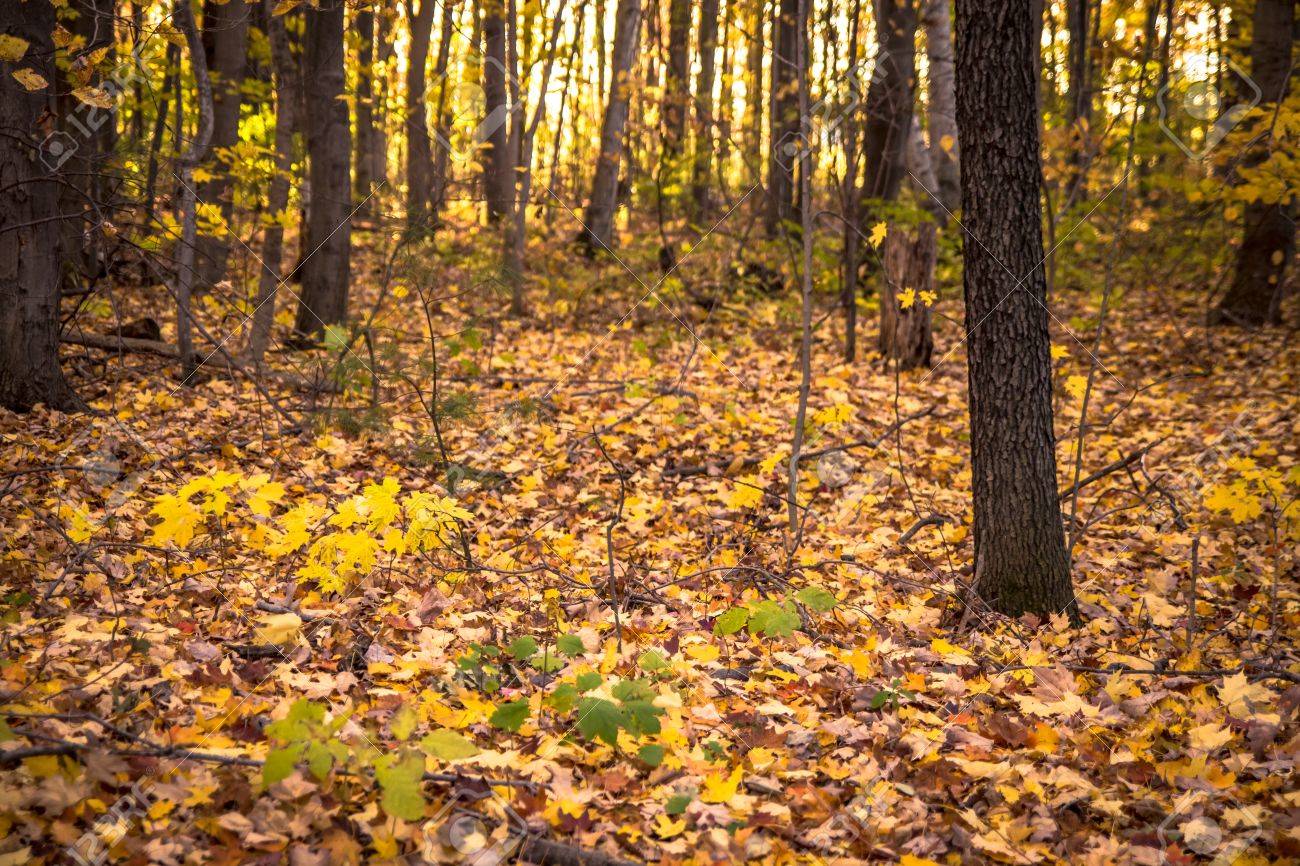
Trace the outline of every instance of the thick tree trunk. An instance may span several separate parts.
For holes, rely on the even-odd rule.
[[[714,146],[713,94],[716,66],[715,59],[717,44],[719,0],[702,0],[699,33],[700,67],[695,89],[695,99],[697,115],[696,138],[691,183],[692,216],[695,222],[702,225],[708,219],[709,207],[709,174],[712,150]]]
[[[513,156],[510,152],[508,124],[504,121],[508,115],[507,68],[508,57],[504,0],[483,0],[482,24],[484,45],[483,74],[484,106],[485,115],[481,122],[481,128],[485,134],[484,167],[483,181],[489,220],[495,222],[512,213],[514,196]]]
[[[406,74],[406,88],[405,125],[407,136],[407,222],[411,226],[423,225],[427,219],[433,171],[426,107],[426,70],[435,0],[421,0],[419,10],[415,12],[415,0],[409,0],[407,7],[411,33]]]
[[[949,0],[926,0],[922,18],[926,35],[929,93],[928,118],[930,159],[939,188],[932,190],[949,212],[955,212],[960,205],[960,183],[959,150],[955,111],[955,86],[953,48],[949,6]]]
[[[937,251],[935,223],[926,221],[911,231],[899,225],[890,225],[883,250],[884,280],[881,295],[881,328],[878,345],[882,357],[896,362],[901,370],[930,366],[933,349],[930,308],[921,294],[933,293]]]
[[[302,85],[298,75],[298,65],[292,55],[284,16],[273,13],[277,0],[264,0],[268,22],[268,34],[275,73],[276,110],[275,145],[275,172],[268,193],[268,209],[272,219],[265,232],[262,253],[262,266],[247,350],[250,359],[259,367],[269,342],[276,304],[276,294],[281,282],[284,227],[280,217],[288,205],[293,158],[293,142],[296,125],[296,89]]]
[[[245,72],[251,5],[240,0],[230,0],[223,4],[206,4],[203,23],[204,41],[211,44],[211,65],[209,70],[213,88],[213,129],[206,169],[212,175],[197,186],[197,195],[199,203],[218,206],[225,231],[218,235],[201,235],[196,253],[196,288],[210,287],[225,278],[229,253],[228,227],[232,214],[232,174],[235,168],[228,151],[237,141],[242,100],[241,89]]]
[[[55,80],[52,34],[55,28],[55,11],[48,0],[0,0],[0,32],[30,43],[22,60],[0,62],[0,345],[0,405],[15,411],[25,411],[40,403],[58,410],[76,410],[81,404],[63,377],[58,358],[60,277],[59,173],[47,142],[42,150],[42,120],[54,111],[52,87],[29,92],[12,74],[24,68],[51,82]]]
[[[964,272],[974,507],[975,592],[991,606],[1010,615],[1075,610],[1057,493],[1051,394],[1051,368],[1039,192],[1039,157],[1030,0],[958,0],[956,11],[957,118],[963,149],[962,182]]]
[[[612,230],[619,189],[619,173],[622,160],[624,130],[628,116],[632,69],[636,55],[641,19],[641,0],[619,0],[616,12],[615,35],[612,62],[612,77],[600,140],[600,152],[585,217],[584,228],[578,239],[591,253],[597,248],[613,246]]]
[[[306,57],[304,83],[307,94],[306,125],[310,167],[311,198],[307,226],[306,257],[302,264],[302,293],[296,319],[296,331],[301,335],[319,334],[325,326],[341,323],[346,319],[350,276],[351,228],[350,159],[351,141],[348,106],[344,99],[344,0],[322,0],[319,6],[306,8]]]
[[[766,229],[769,234],[774,234],[788,224],[799,219],[795,197],[795,166],[800,161],[802,128],[798,98],[799,87],[797,61],[801,41],[806,40],[806,19],[800,17],[800,0],[779,0],[773,26],[773,39],[770,75],[770,138],[769,145]]]
[[[761,152],[764,113],[762,80],[763,63],[766,52],[765,30],[768,18],[765,12],[765,0],[747,0],[749,12],[746,20],[749,28],[749,39],[746,45],[746,99],[744,125],[746,152],[753,161],[753,184],[762,184],[765,160],[758,157]]]
[[[1275,324],[1280,322],[1280,308],[1287,266],[1295,252],[1296,226],[1294,221],[1295,205],[1290,202],[1269,202],[1257,200],[1248,203],[1244,210],[1243,238],[1238,253],[1236,268],[1230,288],[1210,317],[1212,323],[1246,325]],[[1286,99],[1289,88],[1297,0],[1256,0],[1251,48],[1251,76],[1260,89],[1260,102],[1266,114],[1272,116],[1274,105]],[[1267,158],[1271,136],[1263,136],[1244,158],[1244,165],[1254,167]]]
[[[373,9],[359,9],[353,19],[358,40],[356,109],[355,116],[356,144],[354,158],[354,198],[359,204],[359,214],[369,216],[371,212],[371,191],[374,184],[373,174],[375,138],[374,106],[374,36],[375,14]]]
[[[902,180],[906,177],[905,156],[911,125],[916,80],[915,61],[915,37],[917,18],[913,0],[876,0],[878,49],[877,67],[868,89],[865,106],[865,153],[866,167],[862,193],[864,199],[891,200],[897,197]],[[863,208],[863,214],[869,214],[869,208]]]

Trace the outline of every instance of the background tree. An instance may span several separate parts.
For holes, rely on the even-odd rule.
[[[612,246],[613,220],[616,208],[623,151],[623,136],[628,117],[632,70],[636,55],[641,19],[641,0],[619,0],[616,12],[615,35],[612,56],[612,75],[601,133],[598,160],[579,239],[589,252],[594,252],[597,247]]]
[[[355,105],[355,119],[356,143],[354,155],[354,189],[353,196],[358,205],[360,215],[369,216],[372,210],[371,190],[374,184],[376,133],[375,113],[374,62],[375,13],[371,7],[357,10],[353,19],[357,46],[357,81]]]
[[[319,334],[325,326],[344,322],[347,312],[350,277],[351,239],[350,213],[352,209],[350,174],[351,140],[348,105],[344,99],[344,0],[323,0],[318,7],[306,9],[305,89],[307,93],[306,125],[311,191],[305,243],[306,256],[301,265],[302,291],[294,329],[301,335]]]
[[[925,0],[921,18],[925,31],[928,66],[928,108],[927,113],[930,159],[938,186],[933,190],[948,212],[955,212],[960,205],[960,186],[959,143],[955,111],[955,74],[949,0]]]
[[[800,14],[806,11],[798,0],[778,0],[772,28],[772,47],[770,67],[770,109],[766,228],[771,235],[798,218],[795,197],[795,168],[802,150],[798,93],[799,87],[797,57],[806,38],[807,20]]]
[[[209,2],[204,4],[203,38],[213,93],[213,126],[209,152],[204,166],[206,177],[199,184],[196,195],[201,204],[219,207],[222,228],[220,232],[206,232],[200,235],[196,255],[196,287],[210,287],[225,278],[229,251],[229,228],[233,213],[233,177],[239,162],[230,151],[238,143],[243,83],[246,63],[251,4],[238,0],[223,3]]]
[[[406,200],[407,218],[409,225],[424,225],[428,220],[429,198],[433,174],[432,153],[428,130],[426,86],[426,69],[435,4],[433,0],[421,0],[417,12],[414,0],[408,0],[406,7],[410,30],[410,40],[406,74],[405,128],[407,140]]]
[[[1230,288],[1211,315],[1211,323],[1253,325],[1278,323],[1287,267],[1295,252],[1296,225],[1294,219],[1296,208],[1291,191],[1284,186],[1281,196],[1255,196],[1245,205],[1241,244]],[[1274,144],[1273,124],[1277,105],[1286,99],[1294,70],[1292,55],[1295,36],[1296,0],[1256,0],[1251,43],[1251,76],[1260,91],[1261,126],[1265,123],[1243,160],[1243,173],[1266,160]]]
[[[514,159],[509,147],[509,126],[506,120],[509,109],[509,95],[507,85],[507,63],[514,49],[508,49],[504,0],[482,0],[482,23],[484,54],[482,67],[484,107],[483,128],[486,133],[483,167],[483,180],[489,220],[495,222],[512,212],[515,193],[513,165]]]
[[[962,185],[964,287],[970,407],[975,560],[974,591],[993,608],[1011,615],[1056,613],[1075,607],[1056,487],[1056,466],[1051,397],[1051,367],[1039,197],[1039,146],[1030,0],[1008,0],[997,4],[959,0],[956,7],[957,120],[963,148]]]

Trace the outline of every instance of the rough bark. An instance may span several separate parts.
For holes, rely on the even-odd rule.
[[[259,366],[269,343],[276,305],[275,298],[280,284],[284,228],[280,216],[288,206],[293,157],[293,140],[297,123],[295,92],[301,85],[298,75],[298,65],[292,55],[284,16],[274,14],[275,0],[264,0],[268,22],[268,36],[274,68],[276,101],[275,154],[275,172],[268,193],[268,210],[272,219],[265,231],[262,252],[262,267],[249,338],[247,353],[255,365]]]
[[[482,24],[484,47],[483,69],[484,117],[481,122],[485,138],[483,180],[489,220],[495,222],[511,213],[514,196],[513,160],[509,145],[509,130],[505,120],[508,113],[508,99],[506,70],[508,58],[504,0],[482,0]]]
[[[878,345],[882,357],[896,362],[901,370],[930,366],[933,349],[930,308],[922,297],[922,292],[933,292],[937,251],[935,223],[927,221],[912,229],[891,223],[883,246],[884,279],[881,294],[881,326]],[[906,292],[909,298],[908,306],[903,307],[900,298]]]
[[[964,282],[974,499],[975,592],[991,606],[1010,615],[1052,613],[1075,608],[1057,493],[1051,394],[1051,369],[1039,191],[1039,140],[1036,107],[1030,0],[1004,0],[998,3],[958,0],[956,11],[957,120],[963,146],[962,197],[964,229]]]
[[[227,150],[237,143],[242,98],[241,89],[245,71],[251,5],[240,0],[230,0],[226,4],[205,4],[203,26],[204,42],[211,45],[209,72],[213,91],[213,125],[209,156],[205,168],[212,175],[198,185],[197,196],[200,203],[219,206],[223,226],[228,226],[232,215],[232,174],[235,168]],[[199,238],[196,256],[196,287],[210,287],[225,278],[229,253],[229,235],[224,231],[218,235],[203,235]]]
[[[612,62],[612,80],[601,133],[599,158],[579,240],[589,251],[613,245],[612,231],[619,186],[619,172],[622,160],[624,131],[628,116],[632,68],[636,55],[641,19],[641,0],[619,0],[616,12],[615,35]]]
[[[360,215],[369,216],[372,211],[370,194],[374,183],[373,175],[375,138],[374,103],[374,42],[375,14],[371,8],[357,10],[354,22],[358,42],[357,67],[357,85],[355,117],[356,144],[354,158],[354,198],[358,203]]]
[[[52,38],[56,13],[48,0],[0,0],[0,31],[31,43],[23,60],[0,63],[0,190],[0,282],[0,405],[15,411],[25,411],[40,403],[59,410],[76,410],[81,404],[63,376],[59,363],[60,232],[52,224],[59,216],[58,173],[42,160],[41,141],[50,130],[49,118],[54,108],[51,88],[28,92],[13,76],[14,71],[28,68],[48,81],[55,81]]]
[[[866,115],[864,153],[866,164],[862,193],[864,199],[891,200],[897,196],[902,181],[906,176],[905,152],[911,125],[916,80],[915,61],[915,36],[917,18],[914,0],[876,0],[878,51],[877,66],[869,85],[865,103]]]
[[[435,104],[435,140],[441,143],[447,142],[451,133],[452,116],[451,111],[453,96],[450,92],[447,74],[450,55],[450,45],[454,27],[455,6],[449,2],[443,4],[443,13],[440,25],[438,52],[435,59],[434,74],[437,85],[437,100]],[[445,146],[439,146],[434,154],[432,190],[429,205],[431,221],[436,225],[442,208],[445,203],[449,180],[449,167],[450,149]]]
[[[423,225],[427,219],[433,171],[431,150],[426,109],[426,69],[435,4],[434,0],[422,0],[417,13],[414,0],[409,0],[407,7],[410,24],[410,41],[406,79],[405,125],[407,136],[407,162],[406,183],[407,220],[410,225]]]
[[[802,128],[798,99],[799,86],[797,62],[801,41],[806,38],[806,18],[801,17],[801,5],[798,0],[778,0],[773,29],[773,38],[770,73],[770,137],[769,144],[766,229],[772,235],[789,223],[798,219],[795,197],[795,166],[802,150],[801,137]]]
[[[926,35],[928,66],[929,101],[927,114],[928,122],[930,159],[939,188],[933,190],[948,211],[955,212],[960,204],[960,180],[959,143],[955,112],[955,80],[949,0],[926,0],[922,20]]]
[[[707,220],[709,208],[709,174],[712,150],[714,145],[713,92],[715,79],[719,0],[702,0],[699,36],[700,68],[695,87],[695,101],[697,116],[695,145],[691,184],[692,217],[698,224]]]
[[[1212,323],[1254,326],[1279,323],[1286,268],[1294,254],[1296,233],[1294,203],[1255,201],[1248,202],[1244,210],[1243,235],[1232,282],[1228,291],[1210,317]],[[1251,47],[1251,76],[1260,89],[1260,101],[1265,113],[1271,116],[1275,105],[1285,99],[1289,88],[1297,0],[1256,0]],[[1256,167],[1268,157],[1271,136],[1266,135],[1253,144],[1243,161],[1243,166]]]
[[[344,0],[321,0],[320,6],[306,8],[306,48],[304,86],[307,92],[306,128],[310,167],[311,196],[307,224],[306,257],[301,266],[302,288],[296,319],[296,331],[301,335],[319,334],[325,326],[343,322],[346,318],[350,275],[351,208],[350,175],[351,139],[348,106],[344,99]]]

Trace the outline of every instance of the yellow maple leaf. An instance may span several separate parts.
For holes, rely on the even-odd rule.
[[[1088,377],[1080,375],[1072,375],[1067,380],[1065,384],[1065,390],[1078,400],[1082,400],[1086,391],[1088,383]]]
[[[883,222],[879,222],[872,227],[870,235],[870,242],[873,247],[879,247],[885,238],[888,230],[887,223]]]
[[[722,804],[728,801],[737,793],[743,774],[742,768],[738,765],[730,774],[725,776],[720,773],[712,774],[705,780],[701,800],[706,803]]]
[[[1206,489],[1203,503],[1211,510],[1230,513],[1233,522],[1239,524],[1258,517],[1262,512],[1262,504],[1258,496],[1252,494],[1243,480],[1229,484],[1215,484]]]
[[[257,637],[264,643],[279,645],[287,644],[294,641],[301,629],[303,621],[297,614],[290,612],[275,614],[268,614],[259,618],[260,625],[257,630]]]
[[[1052,345],[1050,350],[1052,360],[1059,360],[1069,356],[1069,352],[1066,347],[1059,345]]]
[[[900,309],[905,310],[909,309],[914,305],[916,298],[916,290],[909,288],[901,292],[898,297],[898,305]]]
[[[919,296],[925,307],[930,308],[937,302],[937,294],[930,290],[923,290]]]
[[[763,490],[757,483],[757,478],[752,476],[747,479],[741,479],[734,483],[724,490],[720,490],[718,495],[722,502],[730,508],[736,509],[754,507],[758,506],[763,500]]]
[[[686,821],[684,817],[674,822],[667,814],[661,813],[656,816],[654,831],[657,836],[662,839],[668,839],[680,834],[686,829]]]

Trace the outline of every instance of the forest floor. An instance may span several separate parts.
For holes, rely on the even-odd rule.
[[[840,361],[841,316],[820,296],[806,452],[833,449],[802,464],[798,538],[789,533],[786,469],[798,393],[798,297],[728,285],[714,310],[686,298],[700,286],[633,278],[614,262],[591,267],[562,252],[537,254],[550,274],[528,320],[516,322],[472,267],[444,268],[429,251],[400,256],[391,281],[377,253],[359,259],[354,314],[373,317],[372,342],[269,357],[276,370],[337,365],[341,394],[206,375],[182,384],[165,358],[64,347],[75,387],[99,414],[0,415],[0,590],[5,663],[0,671],[0,863],[53,862],[102,841],[122,863],[496,862],[518,851],[540,858],[537,837],[638,862],[1189,863],[1242,852],[1248,863],[1300,857],[1300,721],[1298,347],[1291,332],[1204,331],[1195,299],[1163,286],[1120,290],[1111,307],[1092,380],[1082,463],[1076,473],[1076,441],[1097,319],[1098,297],[1063,286],[1052,299],[1059,486],[1089,482],[1063,499],[1082,623],[1013,621],[970,605],[959,592],[971,569],[970,473],[959,286],[945,284],[937,305],[935,368],[896,375],[873,355],[875,314],[862,313],[859,362]],[[77,321],[87,331],[108,332],[114,315],[172,320],[159,292],[119,292],[120,308],[89,304]],[[229,333],[241,319],[217,294],[200,303],[199,320],[214,334]],[[651,250],[628,263],[650,272]]]

